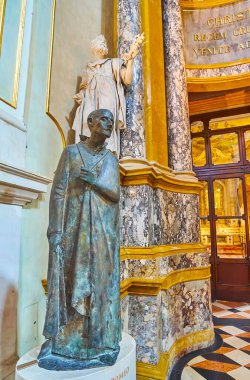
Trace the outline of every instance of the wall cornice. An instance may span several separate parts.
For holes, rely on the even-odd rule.
[[[173,271],[164,276],[160,276],[154,279],[136,278],[135,277],[126,279],[120,283],[120,295],[122,299],[128,295],[153,296],[157,296],[161,290],[167,290],[173,286],[180,283],[184,283],[194,281],[208,280],[211,276],[210,269],[210,264],[209,266],[188,268]],[[47,279],[42,279],[41,282],[46,295],[47,293]]]
[[[201,253],[205,251],[205,246],[199,243],[186,243],[182,244],[176,244],[164,245],[144,247],[121,247],[120,252],[120,257],[121,261],[134,259],[133,260],[147,259],[145,260],[156,260],[154,259],[170,256],[187,253]]]
[[[176,172],[153,161],[149,161],[144,159],[139,159],[125,158],[120,160],[121,186],[132,186],[147,185],[153,188],[158,188],[167,191],[180,193],[199,194],[203,186],[197,179],[193,172]]]
[[[2,109],[0,109],[0,120],[1,120],[6,123],[24,132],[28,131],[27,130],[26,126],[23,120],[19,118],[16,117],[10,113],[5,111]]]
[[[210,270],[210,265],[205,267],[199,267],[176,270],[164,276],[161,276],[155,279],[135,278],[131,278],[121,281],[120,289],[121,299],[128,295],[154,296],[158,295],[161,290],[167,290],[173,286],[182,283],[193,281],[205,280],[210,279],[211,275]]]
[[[34,173],[29,172],[9,165],[5,163],[0,163],[0,203],[10,204],[15,205],[23,206],[28,203],[38,198],[39,194],[46,193],[48,188],[48,184],[52,182],[52,180],[46,177],[40,176]]]

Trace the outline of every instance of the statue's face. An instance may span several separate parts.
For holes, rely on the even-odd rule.
[[[101,45],[97,45],[91,49],[93,57],[96,58],[100,59],[101,58],[105,58],[108,53],[108,48],[106,44],[99,44]]]
[[[92,124],[90,127],[91,135],[95,134],[104,136],[108,139],[110,137],[114,126],[114,120],[113,115],[110,111],[106,110],[99,110],[93,118]]]

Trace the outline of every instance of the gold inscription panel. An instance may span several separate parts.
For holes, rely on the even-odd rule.
[[[185,56],[187,67],[199,66],[199,67],[221,63],[222,66],[229,63],[246,62],[250,61],[250,0],[246,0],[239,3],[205,9],[183,10],[184,35],[185,45]]]

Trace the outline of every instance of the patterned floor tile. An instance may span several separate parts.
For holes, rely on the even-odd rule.
[[[245,347],[244,346],[243,351],[250,351],[250,345],[249,345]]]
[[[213,305],[212,307],[212,311],[213,313],[218,312],[220,312],[224,310],[225,309],[223,309],[220,307]]]
[[[210,370],[198,368],[196,368],[196,371],[207,380],[233,380],[233,377],[232,377],[226,373],[218,372]]]
[[[238,380],[249,380],[250,378],[250,371],[249,369],[244,367],[240,367],[240,368],[233,370],[228,373],[233,379]]]
[[[202,376],[196,371],[190,367],[185,367],[182,373],[181,380],[206,380],[206,378]]]
[[[236,348],[238,349],[248,346],[248,343],[245,341],[237,337],[233,336],[230,337],[225,339],[224,338],[224,342],[225,342],[231,346]]]
[[[224,327],[224,325],[215,325],[214,323],[214,328],[217,329],[221,329],[219,328]]]
[[[247,318],[243,315],[240,314],[242,313],[232,313],[222,316],[225,318],[236,319],[234,318],[239,319],[243,319]]]
[[[246,318],[250,319],[250,314],[246,312],[242,311],[244,312],[238,312],[237,315],[239,315],[245,318]]]
[[[213,353],[222,354],[223,354],[223,355],[227,353],[235,350],[235,349],[231,347],[227,347],[223,346],[221,347]]]
[[[245,331],[234,326],[224,326],[223,328],[222,326],[220,330],[222,330],[227,333],[231,335],[235,335],[239,336],[240,334],[244,334],[245,332]]]
[[[241,311],[248,312],[250,313],[250,305],[246,304],[248,305],[241,306],[237,308],[237,309]]]
[[[205,360],[205,358],[201,356],[198,356],[196,357],[190,361],[189,362],[189,366],[191,366],[195,364],[199,363]]]
[[[222,311],[213,313],[213,315],[219,318],[220,318],[233,314],[231,313],[227,310]]]
[[[213,352],[204,354],[203,353],[189,361],[183,371],[181,380],[199,380],[203,379],[210,380],[250,380],[250,304],[243,302],[217,301],[213,303],[213,312],[215,324],[215,330],[223,340],[223,345]]]
[[[226,334],[220,334],[220,336],[221,336],[223,340],[231,336],[232,335]]]
[[[214,302],[213,305],[214,306],[221,308],[221,309],[228,310],[230,307],[223,304],[219,302]]]
[[[247,305],[245,302],[241,302],[225,301],[217,301],[220,303],[231,308],[236,308]]]
[[[250,355],[245,353],[240,350],[235,350],[227,353],[225,353],[225,357],[226,356],[242,366],[244,366],[250,364]]]
[[[250,332],[241,332],[243,333],[236,334],[234,334],[238,336],[237,337],[241,338],[245,338],[249,339],[250,337]]]
[[[219,354],[214,352],[212,353],[211,353],[203,355],[206,360],[209,361],[223,363],[231,364],[236,365],[240,364],[236,362],[231,359],[223,354]],[[232,350],[235,351],[235,349]]]
[[[204,361],[191,366],[194,368],[200,368],[214,371],[219,372],[227,373],[232,370],[235,369],[239,368],[240,366],[239,364],[235,364],[222,362],[206,360]]]

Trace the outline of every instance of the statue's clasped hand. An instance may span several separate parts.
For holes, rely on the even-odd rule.
[[[80,175],[80,179],[86,183],[91,186],[93,185],[95,181],[95,177],[93,173],[89,170],[83,167],[81,167]]]

